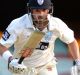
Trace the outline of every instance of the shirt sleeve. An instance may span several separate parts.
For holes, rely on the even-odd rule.
[[[60,32],[59,38],[64,42],[67,44],[68,44],[74,41],[75,37],[74,39],[74,34],[73,30],[70,29],[62,20],[58,19],[59,29],[59,34]]]
[[[14,25],[12,24],[15,24],[11,22],[11,23],[6,29],[3,33],[1,39],[0,38],[0,43],[8,48],[12,46],[15,42],[17,38],[17,34],[16,34]]]

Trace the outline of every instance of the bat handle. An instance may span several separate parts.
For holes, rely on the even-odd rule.
[[[28,56],[28,54],[31,50],[27,53],[28,52],[24,52],[22,56],[20,58],[18,62],[20,65],[24,59],[24,58]]]
[[[18,62],[20,64],[21,64],[25,57],[21,57]]]
[[[74,65],[76,65],[76,61],[74,59],[73,64]]]

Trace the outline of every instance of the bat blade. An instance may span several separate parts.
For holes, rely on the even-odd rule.
[[[20,50],[28,49],[26,48],[33,50],[35,49],[37,45],[38,45],[45,34],[46,33],[44,33],[40,31],[34,31],[29,38],[22,49]],[[21,64],[21,63],[25,57],[22,57],[22,55],[18,63]]]
[[[33,49],[37,48],[36,47],[39,43],[44,35],[44,33],[40,31],[34,31],[31,35],[28,40],[25,44],[23,48],[24,49],[28,48]]]

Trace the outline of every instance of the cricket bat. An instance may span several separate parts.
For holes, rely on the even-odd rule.
[[[32,50],[34,50],[36,47],[38,45],[45,34],[46,33],[44,33],[40,31],[36,30],[33,32],[32,33],[29,38],[26,42],[22,49],[20,50],[23,50],[29,48]],[[21,56],[21,57],[18,62],[20,65],[21,63],[24,59],[26,57]]]

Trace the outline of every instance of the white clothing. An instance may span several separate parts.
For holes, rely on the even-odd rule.
[[[14,75],[59,75],[57,74],[56,65],[52,62],[54,61],[50,61],[50,62],[42,66],[34,68],[27,68],[26,72],[23,74],[11,74]]]
[[[46,33],[46,35],[42,38],[41,42],[48,43],[49,43],[49,44],[48,48],[43,50],[37,49],[35,49],[31,56],[24,59],[23,63],[28,67],[36,67],[44,65],[52,60],[53,60],[53,63],[56,64],[54,52],[54,47],[55,41],[58,37],[59,38],[64,42],[67,44],[68,44],[74,41],[74,35],[73,31],[69,28],[68,27],[63,21],[58,18],[54,17],[53,17],[50,15],[48,15],[49,24],[48,25],[48,30],[47,27],[42,31]],[[8,27],[7,28],[4,34],[3,33],[3,38],[1,38],[0,43],[8,48],[12,45],[14,44],[14,49],[15,49],[13,54],[14,56],[14,58],[20,58],[19,51],[23,46],[25,43],[27,38],[28,41],[28,38],[33,31],[36,30],[36,29],[33,24],[32,20],[31,15],[26,14],[24,15],[23,16],[12,21]]]

